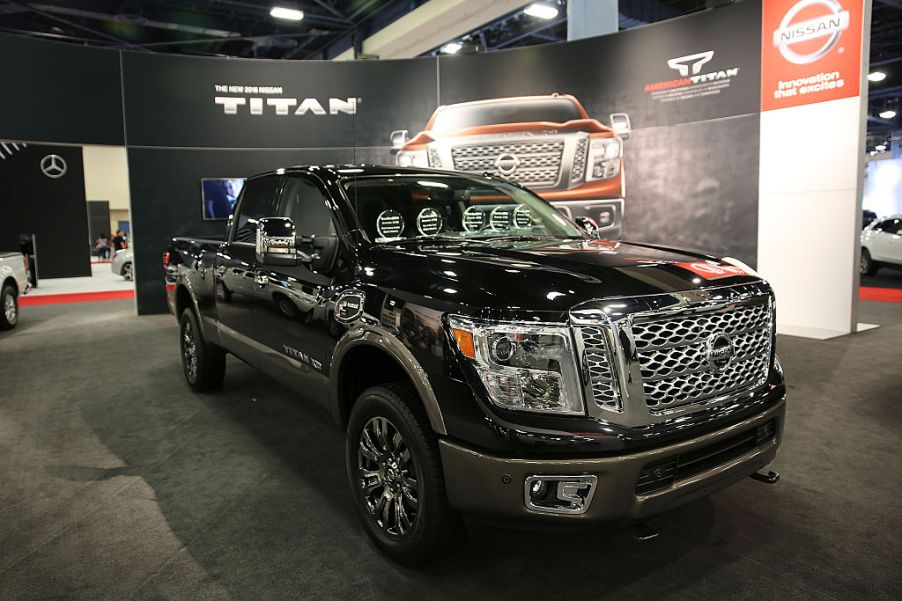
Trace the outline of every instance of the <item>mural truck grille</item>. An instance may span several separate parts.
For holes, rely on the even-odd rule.
[[[763,385],[766,379],[771,351],[772,333],[771,313],[768,304],[759,300],[750,304],[729,307],[721,310],[632,324],[632,329],[639,360],[647,406],[652,410],[661,410],[701,401],[740,389]],[[709,362],[709,340],[722,335],[728,337],[732,346],[732,357],[727,366],[716,370]]]
[[[452,157],[455,170],[480,174],[485,173],[506,177],[525,186],[535,188],[550,188],[556,186],[560,179],[564,145],[563,140],[551,141],[459,145],[452,148]],[[502,173],[496,164],[499,157],[515,157],[518,163],[512,172]]]

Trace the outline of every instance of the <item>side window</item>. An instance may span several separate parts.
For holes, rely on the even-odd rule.
[[[254,243],[256,239],[257,223],[260,218],[273,216],[273,204],[279,184],[279,177],[274,175],[249,180],[243,190],[236,218],[236,226],[233,240],[237,242]]]
[[[902,224],[902,220],[897,218],[895,219],[887,219],[874,228],[883,231],[890,234],[894,234],[898,233]]]
[[[290,176],[286,178],[282,195],[275,216],[292,218],[299,235],[322,237],[335,235],[335,230],[332,218],[332,212],[327,203],[325,195],[313,181],[300,176]]]

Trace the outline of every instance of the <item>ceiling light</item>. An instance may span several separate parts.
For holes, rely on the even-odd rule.
[[[893,110],[886,110],[879,113],[879,117],[883,119],[892,119],[896,116],[896,112]]]
[[[462,44],[455,42],[447,44],[441,48],[441,52],[445,54],[455,54],[462,48]]]
[[[559,11],[556,7],[542,3],[533,3],[524,10],[524,13],[530,16],[543,19],[552,19],[557,16]]]
[[[303,19],[304,15],[303,11],[294,9],[276,6],[271,9],[270,16],[280,19],[295,21],[299,21]]]
[[[872,82],[878,82],[882,81],[886,78],[886,74],[880,71],[876,71],[868,74],[867,79]]]

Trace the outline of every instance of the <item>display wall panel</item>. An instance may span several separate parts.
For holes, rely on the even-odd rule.
[[[2,79],[0,90],[0,137],[14,140],[85,144],[123,144],[123,113],[121,97],[119,52],[0,34],[0,72]]]
[[[760,2],[742,2],[726,8],[675,19],[610,35],[569,42],[536,46],[482,54],[442,56],[439,67],[441,104],[447,104],[489,98],[538,94],[565,93],[577,96],[592,117],[606,120],[610,112],[629,112],[634,129],[758,112],[760,81]]]
[[[694,249],[721,256],[733,256],[754,267],[757,262],[758,199],[759,113],[736,117],[641,129],[634,132],[626,147],[630,160],[627,176],[623,238]]]
[[[311,61],[232,60],[123,52],[128,142],[130,146],[254,148],[319,148],[388,145],[391,129],[413,128],[425,120],[437,104],[436,69],[435,59],[428,58],[402,61],[365,61],[345,62]]]
[[[19,238],[21,234],[36,235],[39,278],[91,276],[90,254],[91,246],[88,230],[82,155],[82,148],[77,146],[19,145],[14,151],[13,144],[4,145],[4,157],[0,162],[0,251],[15,251],[19,249]],[[49,156],[55,156],[54,163],[55,170],[46,170],[55,177],[50,177],[41,170],[42,160],[49,168]]]

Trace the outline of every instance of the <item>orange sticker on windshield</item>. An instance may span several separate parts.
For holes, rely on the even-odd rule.
[[[676,266],[686,269],[705,279],[710,280],[718,279],[728,277],[748,275],[746,271],[736,266],[720,264],[715,264],[707,262],[685,262],[681,263],[676,263]]]

